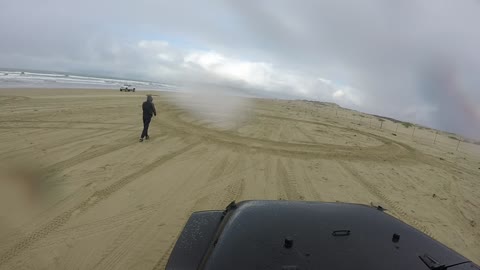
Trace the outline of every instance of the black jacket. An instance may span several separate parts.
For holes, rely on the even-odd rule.
[[[156,117],[156,111],[155,107],[153,103],[148,101],[145,101],[142,105],[143,113],[143,117],[146,118],[151,118],[154,114]]]

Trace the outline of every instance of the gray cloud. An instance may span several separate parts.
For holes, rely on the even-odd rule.
[[[0,11],[0,37],[0,66],[75,71],[126,76],[180,83],[205,82],[253,92],[257,91],[280,96],[293,96],[335,101],[343,105],[369,112],[391,116],[473,136],[480,137],[480,80],[477,74],[480,69],[480,28],[480,3],[474,0],[446,1],[427,0],[421,1],[280,1],[156,1],[64,1],[56,0],[46,1],[21,0],[4,2]]]

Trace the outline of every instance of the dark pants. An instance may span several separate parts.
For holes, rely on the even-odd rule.
[[[143,117],[144,128],[141,135],[141,138],[147,137],[148,135],[148,131],[149,125],[151,121],[151,117]]]

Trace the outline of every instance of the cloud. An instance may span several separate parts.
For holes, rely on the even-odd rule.
[[[206,71],[217,75],[218,76],[234,80],[239,80],[254,86],[268,87],[271,82],[271,77],[274,73],[272,65],[267,63],[259,62],[252,62],[236,59],[226,57],[218,53],[211,51],[206,52],[192,52],[185,56],[184,63],[188,65],[196,65]]]
[[[477,74],[480,69],[480,27],[480,3],[474,0],[448,1],[427,0],[421,1],[396,1],[366,0],[361,2],[325,0],[285,1],[270,0],[260,1],[154,1],[140,0],[135,2],[106,0],[101,2],[90,0],[80,2],[57,0],[43,1],[20,0],[4,2],[0,11],[0,24],[6,26],[0,29],[0,62],[1,66],[75,71],[133,77],[179,83],[214,83],[229,89],[238,89],[260,94],[264,93],[281,97],[296,97],[332,101],[363,111],[391,116],[473,136],[480,136],[480,121],[477,106],[480,102],[480,78]]]

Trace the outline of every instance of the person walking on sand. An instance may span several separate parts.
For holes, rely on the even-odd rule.
[[[147,100],[142,104],[143,116],[143,121],[144,127],[139,141],[143,143],[144,137],[147,141],[149,138],[148,131],[149,125],[153,116],[156,116],[156,111],[155,107],[153,103],[153,99],[151,95],[147,95]]]

